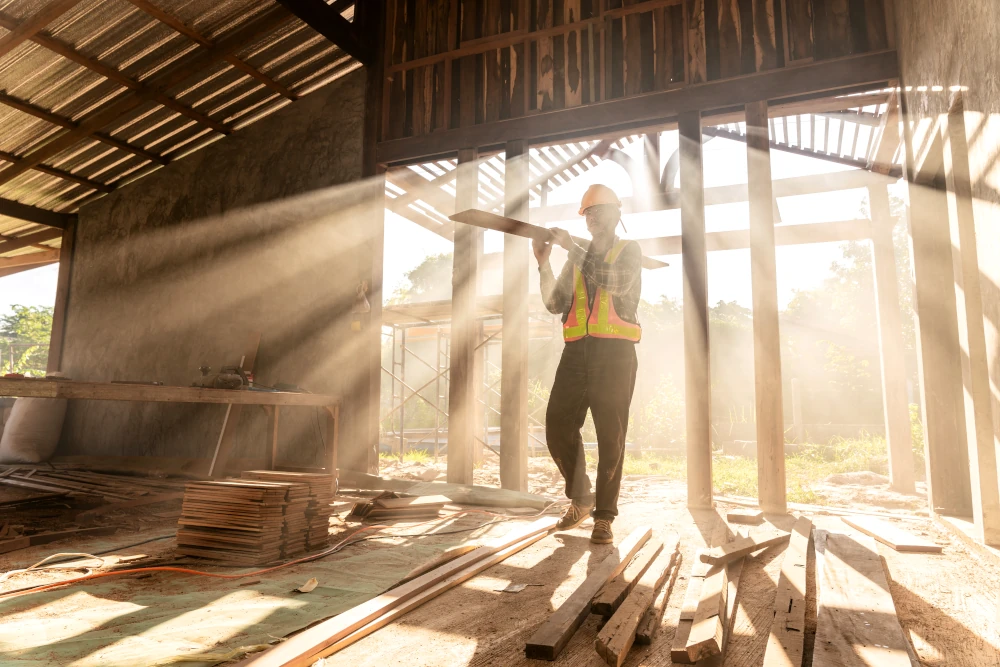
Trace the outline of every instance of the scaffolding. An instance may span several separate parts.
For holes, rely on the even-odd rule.
[[[432,301],[408,304],[388,305],[383,308],[382,337],[390,346],[389,362],[381,367],[388,380],[389,405],[383,407],[380,417],[380,448],[400,457],[415,447],[431,452],[435,461],[447,450],[447,435],[451,313],[451,301]],[[502,295],[480,296],[477,307],[476,383],[478,387],[475,436],[478,445],[475,459],[477,463],[490,453],[499,457],[498,441],[500,427],[490,426],[491,416],[500,416],[500,365],[495,362],[502,339]],[[532,359],[547,353],[556,357],[562,338],[560,318],[545,310],[538,295],[532,295],[529,307],[529,341],[541,341],[531,352]],[[547,396],[532,385],[529,389],[536,405],[529,415],[529,455],[534,455],[539,447],[546,451],[542,414],[547,403]],[[406,427],[407,406],[414,398],[433,409],[434,426]],[[407,380],[408,366],[420,366],[424,376],[420,385],[415,387]],[[425,350],[414,349],[419,343]]]

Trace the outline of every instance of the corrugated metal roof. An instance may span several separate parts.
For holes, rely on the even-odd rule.
[[[361,65],[273,1],[243,0],[81,0],[31,38],[0,57],[0,182],[12,162],[38,151],[109,106],[135,96],[135,88],[176,67],[181,67],[258,20],[268,20],[267,27],[161,93],[192,111],[186,111],[155,97],[141,102],[101,128],[96,136],[86,136],[40,161],[47,173],[32,168],[0,184],[0,197],[58,212],[75,212],[80,205],[225,136],[219,130],[236,131]],[[0,0],[0,41],[18,25],[52,6],[52,0]],[[42,226],[0,216],[0,235],[17,236],[38,231]],[[96,64],[90,67],[77,61],[82,57]],[[257,77],[246,71],[248,66],[265,77]],[[343,14],[351,20],[353,7]]]

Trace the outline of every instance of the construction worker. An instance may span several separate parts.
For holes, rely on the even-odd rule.
[[[566,495],[572,502],[556,526],[562,531],[580,526],[590,515],[595,519],[590,542],[602,544],[613,542],[611,524],[617,514],[617,504],[623,467],[629,411],[637,370],[636,344],[642,337],[637,315],[641,286],[641,250],[636,242],[617,239],[615,231],[621,217],[621,203],[610,187],[592,184],[582,198],[579,214],[585,217],[592,239],[588,247],[579,246],[565,230],[553,228],[550,242],[533,241],[533,251],[539,265],[541,292],[547,310],[562,316],[565,345],[550,394],[546,416],[546,438],[549,451],[566,482]],[[598,463],[595,495],[588,476],[581,430],[589,407],[593,418],[598,440]],[[549,262],[553,243],[568,250],[568,260],[556,279]]]

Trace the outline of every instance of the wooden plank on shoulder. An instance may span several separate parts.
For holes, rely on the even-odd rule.
[[[841,521],[899,552],[939,553],[943,552],[943,547],[921,537],[914,535],[878,518],[862,516],[841,517]]]
[[[665,583],[671,567],[677,557],[677,553],[663,550],[657,556],[644,573],[635,587],[598,635],[594,645],[597,651],[611,667],[620,667],[634,642],[637,627],[656,596],[656,591]]]
[[[872,538],[865,536],[852,537],[845,534],[817,530],[815,534],[818,606],[816,638],[812,665],[818,667],[910,667],[911,663],[907,650],[907,641],[901,628],[875,542]]]
[[[652,531],[649,526],[637,528],[620,543],[589,575],[586,579],[530,638],[525,647],[526,657],[536,659],[555,660],[587,616],[593,598],[607,582],[621,572],[639,549],[650,538]]]
[[[622,572],[605,585],[592,602],[591,609],[592,613],[610,617],[626,599],[664,546],[662,540],[656,539],[650,539],[642,548]]]
[[[513,529],[508,534],[491,544],[477,549],[407,583],[357,606],[306,630],[270,650],[239,663],[243,667],[303,667],[312,664],[323,651],[423,592],[447,579],[454,574],[515,544],[535,535],[549,533],[555,527],[555,518],[547,517],[523,527]]]
[[[805,611],[807,576],[807,556],[812,524],[810,518],[802,516],[797,520],[792,530],[789,544],[782,562],[774,605],[774,615],[764,659],[764,667],[801,667],[804,653]]]

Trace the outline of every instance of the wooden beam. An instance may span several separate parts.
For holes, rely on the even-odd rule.
[[[758,494],[761,509],[765,512],[784,513],[786,509],[785,463],[780,341],[775,252],[775,237],[767,101],[751,103],[746,106],[746,117],[749,207],[750,218],[749,225],[753,311],[755,393],[757,446]]]
[[[0,243],[0,254],[4,254],[27,247],[47,242],[63,236],[63,229],[52,228],[20,236],[12,240],[8,240]]]
[[[12,257],[0,258],[0,269],[24,266],[53,263],[59,261],[60,251],[58,248],[50,248],[45,251],[18,255]]]
[[[789,545],[782,560],[774,606],[774,613],[764,659],[763,667],[802,667],[804,648],[807,577],[807,557],[812,528],[810,519],[804,516],[797,519],[792,531]]]
[[[959,346],[955,290],[954,256],[950,231],[947,199],[943,189],[943,144],[939,129],[933,128],[922,155],[917,158],[912,128],[908,121],[906,96],[900,98],[903,122],[906,171],[909,193],[909,222],[911,265],[914,278],[914,307],[925,453],[928,502],[932,511],[968,517],[972,512],[968,451],[964,414],[962,376],[962,354]]]
[[[75,121],[4,93],[0,93],[0,103],[60,127],[68,129],[76,129],[79,125]],[[169,162],[166,158],[116,138],[106,133],[96,131],[90,134],[93,138],[105,144],[153,162],[164,165]]]
[[[500,487],[524,492],[528,491],[528,385],[529,329],[528,306],[529,242],[523,238],[509,235],[504,237],[503,264],[503,314],[502,318],[500,440]],[[508,217],[528,221],[529,149],[527,142],[516,140],[507,142],[505,154],[505,213]]]
[[[697,111],[705,112],[763,100],[773,100],[867,84],[882,83],[899,76],[896,51],[883,51],[827,60],[791,68],[785,68],[723,80],[707,82],[674,89],[561,110],[538,113],[523,117],[438,132],[427,135],[380,142],[378,152],[380,162],[397,163],[430,156],[452,154],[462,146],[479,146],[481,150],[501,145],[511,136],[523,137],[532,143],[592,135],[599,132],[613,132],[624,124],[630,127],[653,126],[676,119],[681,114]]]
[[[700,560],[713,566],[718,565],[724,565],[756,552],[778,544],[782,544],[788,541],[790,534],[782,532],[764,532],[737,539],[722,546],[713,548],[700,554]]]
[[[688,507],[693,508],[707,508],[712,506],[711,401],[710,349],[708,324],[707,251],[705,236],[704,182],[701,120],[698,111],[682,115],[679,120],[681,209],[683,281],[683,309],[688,497]]]
[[[0,198],[0,215],[63,230],[71,220],[75,220],[75,215],[60,213],[10,200]]]
[[[526,642],[525,653],[527,658],[554,661],[560,654],[589,613],[592,599],[607,583],[624,569],[641,546],[650,538],[652,531],[650,527],[638,527],[618,545],[614,547],[609,555],[590,571],[586,579],[560,606]]]
[[[664,613],[666,609],[680,570],[682,560],[678,551],[676,558],[672,562],[671,573],[661,588],[649,609],[647,610],[637,628],[635,638],[636,643],[642,645],[648,645],[652,643],[658,633],[661,626]]]
[[[33,165],[32,169],[82,186],[92,190],[104,193],[109,193],[115,189],[115,186],[103,183],[63,170],[42,164]],[[0,151],[0,160],[2,160],[16,164],[21,158],[5,151]]]
[[[888,194],[884,184],[871,184],[868,189],[872,220],[871,228],[874,281],[880,351],[880,360],[884,414],[888,447],[891,488],[902,493],[914,493],[915,486],[908,397],[907,393],[904,349],[893,239],[894,220],[891,216]]]
[[[664,583],[678,557],[676,547],[663,549],[644,572],[632,591],[599,633],[595,642],[595,648],[609,666],[620,667],[624,661],[636,638],[636,631],[646,612],[655,599],[657,591]]]
[[[46,262],[45,263],[24,265],[1,269],[0,270],[0,278],[1,278],[27,271],[44,267],[58,262],[58,260]]]
[[[664,548],[664,541],[654,537],[646,543],[624,570],[605,585],[592,601],[591,606],[591,612],[602,616],[606,619],[611,617],[630,594],[636,585],[656,558]],[[671,545],[671,553],[676,549],[676,545]]]
[[[375,59],[375,50],[379,40],[372,40],[370,35],[358,34],[353,25],[341,16],[341,14],[322,0],[277,0],[306,24],[364,65],[371,65]]]
[[[215,43],[178,18],[164,11],[147,0],[127,0],[132,4],[159,21],[169,26],[179,33],[184,35],[203,46],[211,48]],[[230,54],[223,59],[237,69],[257,80],[264,85],[290,100],[296,100],[299,96],[285,86],[266,74],[248,64],[237,56]]]
[[[144,92],[133,91],[91,114],[81,121],[77,128],[67,131],[20,159],[14,164],[0,171],[0,184],[6,183],[49,158],[76,144],[82,139],[111,124],[122,116],[155,96],[184,82],[193,75],[207,68],[228,54],[239,49],[289,20],[289,14],[283,8],[274,7],[234,30],[217,41],[213,48],[201,49],[165,68],[145,81],[146,87]]]
[[[690,632],[686,643],[687,663],[694,664],[700,660],[721,654],[724,637],[728,581],[728,569],[724,564],[711,567],[704,577],[698,602]]]
[[[58,18],[79,4],[81,0],[54,0],[44,6],[41,10],[12,29],[0,40],[0,57],[5,55],[43,29]]]
[[[512,546],[538,535],[547,535],[554,527],[555,521],[551,517],[538,520],[526,526],[516,527],[500,539],[469,553],[319,624],[309,628],[264,653],[252,656],[237,664],[241,667],[304,667],[312,664],[330,649],[346,638],[423,593],[454,577],[450,587],[468,578],[458,579],[466,569]]]
[[[984,324],[983,285],[988,279],[983,276],[978,255],[968,140],[966,130],[964,94],[959,91],[953,95],[947,119],[942,128],[944,139],[944,167],[950,212],[951,243],[955,249],[955,290],[959,345],[962,352],[962,367],[965,426],[968,437],[969,463],[973,518],[978,539],[992,545],[1000,545],[1000,484],[998,480],[998,461],[1000,454],[1000,419],[1000,415],[993,414],[994,391],[991,387],[988,349]]]
[[[868,169],[874,173],[889,174],[896,170],[894,159],[901,140],[899,124],[900,120],[898,97],[894,92],[889,99],[886,112],[882,116],[878,132],[877,144],[868,163]]]
[[[817,667],[911,667],[906,638],[896,615],[896,610],[874,540],[861,534],[849,535],[816,530],[817,599],[818,603],[816,636],[812,666]]]
[[[449,417],[447,461],[447,479],[449,483],[472,484],[475,440],[475,416],[478,392],[475,382],[476,330],[475,306],[478,289],[477,281],[479,253],[479,238],[483,233],[476,227],[461,225],[455,229],[454,244],[452,286],[452,308],[451,357],[449,381]],[[463,209],[478,207],[479,173],[478,155],[476,149],[463,149],[459,154],[458,172],[456,176],[456,207]]]

